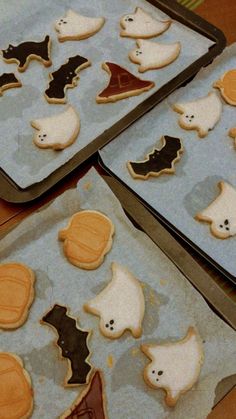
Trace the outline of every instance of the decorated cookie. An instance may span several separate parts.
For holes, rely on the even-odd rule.
[[[75,141],[78,136],[80,129],[80,121],[79,116],[72,106],[68,106],[66,110],[50,117],[39,119],[33,120],[31,124],[37,131],[34,137],[34,143],[40,148],[51,148],[55,150],[60,150],[65,148],[71,145]]]
[[[34,298],[34,285],[35,277],[33,271],[25,265],[18,263],[7,263],[3,264],[0,264],[0,328],[5,329],[15,329],[23,325],[27,318],[29,310]]]
[[[109,82],[107,86],[96,98],[97,103],[102,103],[115,102],[122,99],[138,95],[144,92],[149,90],[155,86],[155,82],[142,80],[137,77],[125,69],[114,63],[107,62],[102,64],[102,68],[109,74],[110,78]]]
[[[105,399],[103,387],[104,387],[103,382],[102,373],[97,370],[93,375],[88,386],[79,396],[74,402],[72,407],[67,410],[63,415],[61,415],[60,419],[74,419],[78,418],[85,419],[106,419]]]
[[[235,149],[236,147],[236,127],[232,128],[231,128],[229,132],[229,136],[234,139]]]
[[[140,39],[136,42],[138,47],[132,50],[129,55],[130,60],[135,63],[140,65],[138,71],[142,73],[148,70],[158,69],[168,65],[177,59],[180,53],[181,47],[180,42],[169,44],[161,44],[156,42],[145,40]]]
[[[22,86],[21,82],[17,79],[14,73],[2,73],[4,74],[0,75],[0,96],[2,96],[4,91],[9,89]]]
[[[79,78],[79,72],[83,69],[91,65],[91,63],[85,58],[79,55],[75,55],[77,56],[70,57],[65,64],[63,64],[60,68],[49,75],[50,79],[49,85],[45,93],[46,100],[50,103],[66,103],[67,99],[66,98],[66,90],[73,87],[77,86],[77,82]]]
[[[30,418],[33,410],[33,393],[30,376],[24,368],[22,360],[19,357],[12,353],[0,352],[0,419],[26,419]]]
[[[50,53],[50,49],[51,45],[50,37],[47,35],[43,41],[39,42],[33,42],[31,41],[22,43],[17,46],[14,46],[10,44],[6,50],[2,50],[3,60],[8,63],[15,62],[18,64],[18,71],[23,72],[26,70],[29,64],[30,60],[35,59],[43,63],[44,66],[47,67],[51,65]]]
[[[58,335],[57,345],[61,350],[61,356],[69,360],[69,369],[64,384],[66,386],[76,386],[86,384],[92,366],[87,361],[90,355],[90,352],[87,345],[87,341],[89,336],[89,332],[79,329],[74,318],[67,315],[67,308],[56,304],[42,319],[41,322],[49,325],[57,331]]]
[[[72,10],[68,10],[65,17],[59,19],[56,23],[55,28],[58,33],[58,40],[61,42],[69,40],[80,40],[88,38],[92,36],[100,30],[105,22],[104,17],[94,18],[83,16],[77,13]]]
[[[103,335],[109,338],[119,338],[126,330],[130,330],[132,334],[135,338],[139,338],[142,333],[142,325],[145,309],[145,302],[141,283],[135,276],[122,266],[116,263],[112,263],[112,280],[96,297],[84,305],[84,309],[88,312],[100,317],[100,330]]]
[[[165,402],[169,406],[175,406],[180,396],[187,391],[190,390],[197,381],[199,377],[202,363],[204,358],[202,344],[201,340],[195,328],[189,327],[188,332],[185,338],[181,340],[164,344],[141,345],[141,348],[144,353],[151,361],[151,363],[147,365],[144,371],[144,380],[149,386],[155,389],[163,388],[166,392]]]
[[[149,14],[143,11],[143,8],[137,7],[134,14],[131,14],[123,16],[120,21],[120,24],[122,28],[120,34],[122,37],[141,38],[151,38],[161,34],[168,29],[171,23],[170,19],[162,21],[155,19]]]
[[[236,190],[229,184],[225,182],[221,181],[218,185],[220,190],[219,196],[204,210],[198,213],[195,218],[200,221],[204,221],[209,223],[212,234],[216,237],[221,239],[225,239],[230,237],[236,235]]]
[[[112,245],[112,237],[114,233],[114,226],[109,218],[103,214],[97,211],[85,210],[73,215],[66,229],[61,230],[59,233],[59,240],[64,241],[63,249],[66,256],[70,262],[74,265],[87,270],[95,269],[102,264],[105,256],[110,250]]]
[[[226,71],[220,79],[220,80],[216,81],[213,86],[219,89],[220,91],[222,96],[227,103],[231,105],[236,106],[236,69]]]
[[[161,149],[154,148],[151,152],[147,155],[145,160],[135,162],[130,160],[127,164],[128,169],[133,178],[137,179],[141,179],[145,180],[152,176],[158,177],[161,173],[174,173],[175,169],[174,164],[180,159],[180,155],[183,151],[183,147],[180,139],[168,136],[164,136],[160,139],[162,140],[162,145]]]
[[[219,98],[216,93],[212,92],[207,95],[207,96],[188,103],[179,103],[174,105],[173,109],[177,112],[181,114],[179,121],[179,125],[183,128],[187,130],[197,130],[199,137],[203,137],[207,136],[208,132],[213,129],[220,119],[222,111],[222,104]]]

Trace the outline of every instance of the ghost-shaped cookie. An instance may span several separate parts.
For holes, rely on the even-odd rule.
[[[49,117],[38,119],[31,121],[31,126],[37,130],[34,137],[34,143],[40,148],[51,148],[55,150],[60,150],[65,148],[72,144],[76,139],[79,133],[80,129],[80,119],[78,114],[73,107],[69,105],[65,111],[56,114]]]
[[[136,338],[140,337],[142,333],[142,324],[145,308],[145,304],[142,286],[138,279],[124,267],[116,263],[112,263],[112,280],[96,297],[85,304],[84,309],[87,311],[100,317],[100,330],[103,335],[109,338],[119,338],[126,330],[130,330],[133,336]]]
[[[119,35],[123,37],[140,38],[151,38],[161,34],[168,29],[171,23],[170,19],[162,21],[155,19],[149,14],[143,11],[143,9],[139,7],[135,8],[135,13],[126,15],[121,18],[120,23],[122,29]]]
[[[222,103],[218,95],[214,92],[210,92],[207,96],[200,98],[190,102],[184,103],[178,103],[173,106],[173,109],[182,115],[179,118],[179,124],[183,129],[190,130],[197,130],[199,137],[203,138],[203,137],[207,136],[208,132],[213,129],[220,119],[222,112]]]
[[[204,358],[202,344],[201,340],[195,328],[189,327],[186,337],[181,340],[158,345],[153,344],[151,345],[145,344],[141,345],[141,349],[144,353],[152,361],[145,367],[144,374],[144,380],[149,386],[155,389],[164,389],[166,393],[165,401],[168,406],[175,406],[181,394],[182,394],[191,389],[198,379],[203,361]]]
[[[210,223],[210,230],[214,236],[221,239],[225,239],[230,237],[236,235],[236,190],[229,184],[221,180],[218,185],[220,189],[220,193],[218,197],[205,209],[197,214],[195,218],[200,221],[204,221]]]
[[[65,16],[61,18],[57,21],[55,25],[55,29],[58,33],[58,41],[63,42],[69,40],[80,40],[85,39],[92,36],[100,30],[106,21],[103,17],[95,18],[84,16],[77,13],[72,10],[68,10]]]
[[[181,47],[180,42],[169,44],[162,44],[155,42],[146,40],[138,39],[136,43],[137,43],[138,48],[133,49],[129,54],[129,57],[131,61],[139,65],[138,71],[142,73],[148,70],[158,69],[168,65],[177,59],[180,53]]]

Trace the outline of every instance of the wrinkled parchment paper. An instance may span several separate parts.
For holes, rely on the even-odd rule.
[[[218,182],[222,180],[231,184],[236,188],[236,152],[233,139],[228,136],[229,129],[236,126],[236,108],[228,105],[224,102],[223,111],[220,121],[215,127],[204,139],[200,139],[195,131],[186,131],[179,127],[178,122],[179,114],[172,110],[172,104],[186,102],[205,96],[213,90],[220,95],[218,90],[212,88],[213,83],[221,77],[227,70],[236,68],[236,43],[224,50],[223,52],[211,65],[200,71],[192,82],[172,94],[163,102],[129,128],[101,151],[101,156],[105,165],[141,197],[163,217],[203,251],[214,261],[230,274],[236,277],[236,238],[232,237],[226,240],[217,239],[209,232],[209,224],[197,221],[193,218],[197,213],[206,208],[219,194]],[[168,135],[181,138],[184,146],[184,152],[179,162],[175,164],[175,175],[163,175],[157,178],[149,178],[148,181],[136,180],[132,178],[126,166],[128,160],[143,160],[144,156],[152,150],[154,146],[158,146],[160,138],[164,135]]]
[[[58,337],[50,327],[40,325],[39,321],[54,303],[68,306],[72,315],[78,317],[80,328],[93,331],[89,344],[92,354],[90,361],[94,367],[102,370],[105,377],[105,390],[108,402],[108,418],[113,419],[121,419],[125,417],[129,419],[202,419],[206,417],[214,402],[216,384],[223,378],[236,373],[236,333],[214,314],[201,296],[153,242],[143,233],[134,228],[111,191],[95,170],[91,169],[85,177],[79,182],[77,190],[69,190],[53,202],[49,207],[30,217],[23,222],[0,243],[0,262],[6,262],[12,260],[25,263],[36,272],[36,297],[30,312],[29,318],[23,327],[11,332],[2,331],[0,335],[0,350],[13,352],[21,356],[32,378],[35,396],[34,419],[52,419],[58,417],[74,400],[82,388],[64,389],[62,383],[67,370],[67,362],[59,359],[59,350],[53,343]],[[149,360],[140,352],[140,344],[144,342],[161,342],[171,339],[180,339],[185,335],[189,325],[196,326],[204,342],[205,360],[198,383],[194,389],[180,399],[175,409],[165,407],[162,390],[151,390],[145,383],[142,376],[143,370]],[[112,260],[124,265],[143,282],[146,306],[142,337],[136,340],[128,333],[119,339],[112,341],[102,336],[98,329],[98,318],[84,312],[82,306],[99,292],[111,278],[111,264]],[[67,225],[69,218],[80,209],[93,209],[101,211],[109,216],[115,225],[114,243],[102,266],[93,271],[85,271],[71,265],[64,256],[61,243],[57,239],[58,231]]]
[[[49,34],[52,40],[52,51],[51,55],[53,63],[51,67],[45,68],[36,61],[32,61],[24,73],[16,73],[24,87],[17,89],[9,89],[0,100],[0,127],[1,139],[0,166],[20,187],[24,188],[42,180],[73,157],[78,152],[129,112],[200,57],[206,53],[213,42],[181,24],[177,22],[173,22],[170,29],[155,39],[159,42],[164,43],[181,42],[182,50],[178,59],[172,64],[166,68],[158,71],[152,71],[142,75],[138,71],[138,66],[130,62],[128,55],[129,51],[134,48],[136,44],[134,40],[127,38],[121,38],[119,34],[120,30],[119,20],[122,15],[133,12],[136,6],[140,6],[157,18],[166,18],[166,15],[159,11],[145,0],[121,0],[117,1],[101,0],[26,0],[22,1],[16,0],[5,1],[0,0],[0,48],[6,49],[9,43],[16,45],[24,41],[31,40],[39,41]],[[43,95],[49,80],[48,73],[57,70],[69,57],[79,54],[92,61],[92,66],[80,72],[80,79],[77,87],[67,90],[68,103],[74,106],[80,114],[81,122],[81,130],[78,138],[73,145],[61,152],[39,149],[32,141],[35,131],[30,124],[31,120],[46,117],[62,111],[66,105],[49,105]],[[96,95],[106,87],[109,78],[106,72],[100,68],[103,61],[112,61],[122,66],[143,79],[155,81],[156,87],[139,96],[112,104],[98,105],[95,100]],[[59,43],[53,26],[55,21],[66,13],[69,8],[88,16],[104,16],[107,20],[101,31],[91,38],[81,41]],[[7,64],[1,58],[0,63],[0,73],[15,71],[17,64]]]

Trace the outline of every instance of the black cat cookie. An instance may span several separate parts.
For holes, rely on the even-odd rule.
[[[162,140],[162,148],[160,149],[155,148],[147,155],[145,160],[135,162],[130,160],[127,164],[128,169],[133,178],[146,180],[151,176],[157,177],[163,173],[174,173],[175,169],[174,166],[175,162],[179,161],[180,155],[183,151],[182,141],[178,138],[167,136],[163,136],[161,140]]]
[[[57,70],[49,75],[50,81],[48,87],[45,92],[46,100],[50,103],[66,103],[67,100],[66,95],[66,90],[73,87],[77,86],[77,82],[79,78],[79,72],[83,69],[91,65],[89,60],[79,55],[75,55],[77,56],[70,57],[65,64],[64,64]]]
[[[11,88],[20,87],[22,86],[21,82],[17,79],[14,73],[2,73],[4,74],[0,75],[0,96],[2,96],[4,91]]]
[[[42,62],[45,67],[49,67],[52,63],[50,58],[50,54],[51,42],[50,38],[47,34],[44,40],[39,42],[30,41],[22,43],[16,46],[9,44],[8,48],[1,51],[3,58],[6,63],[10,63],[15,62],[18,64],[18,71],[23,72],[26,70],[29,64],[30,60],[34,59]]]
[[[69,387],[86,384],[92,367],[87,360],[90,356],[90,352],[87,345],[87,340],[90,333],[86,331],[79,329],[75,319],[67,315],[67,308],[60,305],[55,304],[53,308],[44,315],[41,321],[42,324],[46,324],[56,329],[58,336],[57,345],[61,350],[61,354],[63,358],[67,358],[69,362],[69,367],[67,376],[65,378],[64,387]]]

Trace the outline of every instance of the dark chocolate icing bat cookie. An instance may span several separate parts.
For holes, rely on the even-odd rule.
[[[28,66],[31,59],[35,59],[43,63],[46,68],[51,65],[50,53],[50,49],[51,43],[50,38],[47,34],[45,38],[42,42],[35,42],[31,41],[22,43],[17,46],[12,46],[14,45],[9,44],[8,48],[2,51],[3,58],[7,63],[16,62],[18,65],[18,69],[20,72],[24,72]]]
[[[14,73],[2,73],[4,74],[0,75],[0,96],[2,96],[4,91],[8,89],[16,87],[20,87],[22,86],[21,82],[17,79]]]
[[[161,149],[154,148],[151,153],[147,155],[145,160],[136,162],[130,161],[127,164],[128,169],[133,178],[142,179],[147,180],[151,175],[156,177],[163,173],[174,173],[175,170],[174,165],[180,158],[180,155],[183,151],[183,147],[180,139],[178,138],[167,136],[162,136],[162,142],[163,144]]]
[[[92,64],[85,58],[79,55],[75,55],[77,56],[70,57],[65,64],[62,65],[59,69],[49,75],[51,80],[47,89],[45,92],[45,97],[49,103],[66,103],[66,89],[71,88],[77,85],[77,81],[79,78],[78,72]]]
[[[41,323],[46,323],[56,329],[59,337],[56,344],[61,348],[62,357],[67,358],[70,364],[70,369],[66,378],[65,379],[65,386],[74,386],[86,384],[89,373],[91,369],[91,365],[86,361],[90,353],[87,344],[87,340],[89,333],[78,328],[75,319],[68,316],[67,313],[67,308],[56,304],[42,319]]]

